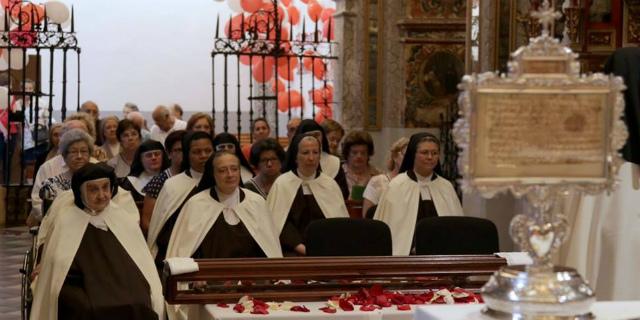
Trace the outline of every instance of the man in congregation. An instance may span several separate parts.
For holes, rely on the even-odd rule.
[[[153,110],[152,117],[155,123],[151,130],[151,134],[150,138],[157,141],[163,143],[167,135],[172,132],[178,130],[182,130],[186,129],[187,124],[185,121],[177,119],[172,115],[169,109],[166,106],[160,105]]]
[[[141,142],[143,142],[151,138],[151,134],[149,130],[147,130],[144,116],[138,111],[130,111],[132,112],[128,112],[125,118],[131,121],[139,127],[141,131]]]

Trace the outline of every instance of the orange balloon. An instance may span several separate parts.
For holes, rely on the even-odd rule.
[[[243,29],[246,30],[246,25],[244,28],[242,27],[243,19],[243,14],[241,13],[233,17],[225,23],[224,31],[227,38],[232,39],[239,39],[242,37],[242,33]],[[231,31],[229,26],[231,23]]]
[[[302,107],[303,104],[302,97],[299,91],[295,90],[289,91],[282,91],[278,93],[278,110],[281,112],[286,112],[291,108],[295,108]]]
[[[20,9],[20,13],[22,16],[22,20],[23,24],[27,23],[31,23],[40,24],[44,17],[44,8],[43,6],[31,3],[27,3]],[[31,21],[33,17],[33,21]]]
[[[264,58],[260,57],[256,59],[254,57],[254,61],[257,60],[252,68],[252,74],[254,79],[258,82],[263,83],[270,80],[274,74],[274,60],[272,57],[268,57]]]
[[[242,63],[244,65],[249,65],[256,62],[257,61],[256,56],[251,57],[249,54],[251,51],[251,49],[249,48],[244,48],[246,49],[242,49],[241,52],[244,53],[240,55],[240,63]]]
[[[290,64],[285,63],[281,64],[279,62],[278,67],[278,75],[285,79],[289,81],[293,80],[297,66],[297,61],[294,57],[290,59]]]
[[[296,6],[292,5],[293,6],[289,6],[287,9],[289,16],[289,20],[292,25],[297,25],[300,21],[300,12],[298,8]]]
[[[313,71],[312,69],[315,78],[319,80],[323,80],[325,76],[326,72],[326,66],[322,59],[315,59],[313,63]]]
[[[277,89],[276,86],[276,82],[274,78],[274,81],[271,82],[271,86],[272,92],[280,92],[286,90],[285,84],[282,80],[278,79],[277,80]]]
[[[336,11],[334,8],[324,8],[321,14],[321,20],[324,21],[328,20],[329,18],[333,18],[333,16]]]
[[[280,1],[283,5],[288,6],[291,4],[291,0],[282,0]]]
[[[332,103],[333,103],[333,86],[329,85],[325,87],[313,90],[311,94],[313,103],[318,106],[325,106],[325,107]]]
[[[314,56],[315,56],[315,52],[311,50],[308,50],[304,52],[305,57],[302,60],[305,70],[310,71],[312,71],[313,61],[315,60],[311,57]]]
[[[249,16],[247,23],[248,27],[260,33],[266,33],[268,29],[270,29],[273,24],[273,22],[270,17],[269,13],[262,11],[257,11]]]
[[[316,110],[316,115],[314,119],[317,123],[321,123],[326,119],[332,119],[333,117],[333,109],[330,107],[321,107]]]
[[[307,8],[307,12],[309,16],[312,21],[317,22],[323,10],[323,8],[318,2],[314,2],[309,4]]]
[[[334,40],[335,36],[335,25],[334,20],[332,17],[323,23],[323,28],[322,35],[323,33],[323,38],[327,40]]]
[[[243,10],[250,13],[253,13],[261,8],[263,4],[262,0],[240,0],[240,4]]]

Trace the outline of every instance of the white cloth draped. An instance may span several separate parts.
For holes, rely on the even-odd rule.
[[[278,234],[282,231],[290,210],[292,204],[298,190],[302,184],[303,180],[291,171],[279,176],[274,183],[267,198],[267,205],[273,215],[275,229]],[[349,215],[339,186],[334,180],[323,171],[319,176],[311,180],[305,180],[304,183],[310,189],[322,212],[326,218],[341,217],[349,217]]]
[[[31,312],[31,319],[57,319],[58,311],[58,297],[64,281],[84,235],[84,231],[91,220],[91,216],[71,203],[62,209],[66,212],[53,221],[50,231],[50,239],[45,244],[44,254],[42,260],[42,271],[33,284],[34,294],[34,300]],[[162,286],[152,258],[146,245],[138,224],[131,220],[127,211],[112,201],[99,215],[123,247],[144,276],[150,287],[150,295],[153,309],[162,320],[164,313],[164,299],[162,295]]]
[[[165,223],[184,201],[192,190],[197,186],[203,174],[190,170],[191,177],[184,172],[170,178],[166,181],[160,192],[156,201],[150,222],[148,231],[147,242],[152,255],[155,258],[158,248],[156,244],[157,237]]]
[[[387,189],[382,196],[379,204],[374,215],[374,219],[385,222],[391,230],[392,238],[393,255],[409,255],[416,225],[419,202],[422,189],[426,189],[434,203],[434,205],[439,216],[459,216],[463,215],[463,210],[454,188],[449,181],[441,177],[434,180],[430,180],[419,183],[410,178],[405,172],[392,179]]]
[[[326,152],[322,152],[320,159],[320,165],[322,172],[332,178],[332,179],[336,177],[339,171],[340,167],[340,159],[337,157]]]
[[[564,211],[568,218],[572,229],[571,234],[559,253],[559,264],[576,268],[595,290],[598,300],[640,300],[640,280],[636,276],[640,263],[640,193],[640,167],[627,161],[621,168],[618,175],[619,183],[618,188],[609,194],[604,193],[596,196],[585,195],[581,197],[576,195],[565,202]]]

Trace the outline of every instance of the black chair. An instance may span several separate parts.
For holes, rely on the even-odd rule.
[[[499,245],[497,229],[493,222],[488,220],[474,217],[450,216],[443,217],[433,217],[421,219],[416,227],[415,236],[416,254],[421,255],[452,255],[475,254],[491,254],[499,252]]]
[[[383,222],[375,220],[342,218],[331,218],[313,221],[308,226],[305,233],[305,243],[308,256],[387,256],[392,254],[392,250],[391,233],[389,227]]]

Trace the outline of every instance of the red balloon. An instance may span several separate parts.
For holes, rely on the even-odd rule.
[[[325,87],[313,90],[311,94],[312,96],[312,100],[315,105],[320,106],[326,107],[330,104],[333,103],[333,95],[334,91],[333,86],[329,85]]]
[[[333,18],[333,16],[336,11],[334,8],[324,8],[321,14],[321,20],[324,22],[330,18]]]
[[[278,110],[281,112],[285,112],[291,108],[295,108],[302,107],[303,104],[302,97],[299,91],[295,90],[289,91],[282,91],[278,93]]]
[[[288,6],[291,4],[291,0],[282,0],[280,1],[283,5]]]
[[[333,109],[330,107],[321,107],[316,110],[316,115],[314,119],[317,123],[321,123],[326,119],[332,119],[333,117]]]
[[[315,56],[315,52],[312,50],[308,50],[304,52],[305,57],[302,60],[304,67],[307,71],[312,71],[313,61],[315,60],[311,57],[314,56]]]
[[[286,58],[284,59],[285,63],[282,64],[278,63],[278,75],[285,79],[289,81],[293,80],[298,63],[296,58],[293,58],[289,59],[291,63],[287,64],[286,62]],[[282,59],[281,57],[279,60]]]
[[[287,9],[289,16],[289,20],[292,25],[297,25],[300,21],[300,12],[298,8],[293,5],[291,7],[290,5]]]
[[[313,73],[315,78],[319,80],[323,80],[325,76],[326,72],[326,66],[322,59],[315,59],[313,63]]]
[[[257,82],[263,83],[270,80],[273,76],[274,72],[274,60],[272,57],[268,57],[264,58],[260,57],[256,59],[254,57],[254,65],[252,68],[252,74],[254,78]]]
[[[277,80],[277,89],[276,86],[276,79],[273,79],[275,80],[271,82],[271,88],[273,92],[280,92],[285,90],[286,89],[285,84],[282,80],[278,79]]]
[[[15,16],[17,19],[18,13],[21,15],[23,24],[40,24],[44,17],[44,8],[43,6],[31,3],[27,3],[17,10],[19,11],[14,10]],[[26,30],[24,27],[22,30]],[[31,21],[33,17],[33,21]]]
[[[312,2],[310,1],[307,8],[307,12],[309,16],[312,21],[317,22],[323,10],[323,7],[317,2],[310,3]]]
[[[253,13],[261,8],[263,4],[262,0],[240,0],[240,4],[243,10],[250,13]]]
[[[270,29],[273,24],[273,22],[268,13],[263,11],[257,11],[249,16],[247,20],[247,24],[248,28],[255,30],[260,33],[266,33],[268,29]]]
[[[323,38],[329,40],[334,40],[335,36],[335,26],[334,19],[330,18],[323,24],[323,28],[322,35],[323,33]]]
[[[247,29],[242,27],[243,21],[244,21],[242,12],[233,17],[225,23],[224,31],[226,36],[231,39],[239,39],[242,37],[242,33],[243,29]],[[231,24],[231,33],[230,31],[229,24]]]
[[[244,65],[249,65],[256,62],[257,60],[255,56],[252,57],[248,54],[252,51],[248,48],[246,48],[241,50],[242,53],[245,53],[240,55],[240,63],[242,63]]]

